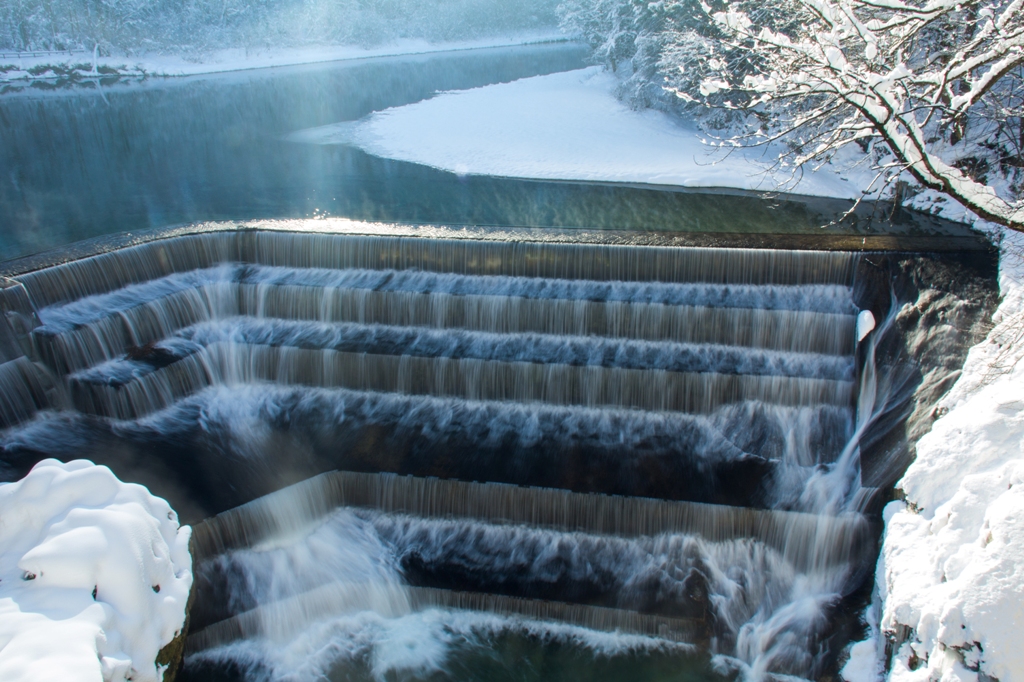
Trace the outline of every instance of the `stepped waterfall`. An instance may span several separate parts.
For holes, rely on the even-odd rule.
[[[634,670],[672,670],[686,680],[833,678],[846,645],[860,636],[859,616],[870,600],[880,527],[879,513],[930,400],[953,370],[925,366],[937,335],[917,337],[898,288],[900,277],[924,291],[927,277],[907,274],[896,257],[847,251],[672,247],[631,243],[569,242],[359,233],[212,226],[15,269],[0,284],[0,446],[11,475],[46,456],[87,456],[131,475],[171,502],[193,529],[194,597],[181,679],[278,679],[286,669],[305,679],[481,678],[505,656],[528,666],[556,660],[586,678],[600,659]],[[944,342],[967,348],[968,332]]]

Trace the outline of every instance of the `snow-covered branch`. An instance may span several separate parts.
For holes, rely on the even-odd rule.
[[[950,146],[964,139],[964,129],[976,109],[983,107],[985,99],[1010,97],[1024,63],[1024,0],[930,0],[919,5],[891,0],[792,0],[783,10],[788,22],[762,20],[748,3],[712,4],[711,0],[701,0],[701,8],[719,34],[707,57],[698,64],[702,69],[698,97],[677,79],[667,87],[684,99],[702,99],[705,105],[726,106],[759,113],[768,124],[755,133],[743,132],[734,139],[746,144],[765,142],[775,137],[770,131],[789,131],[796,165],[827,158],[853,141],[866,147],[870,137],[884,141],[895,160],[924,187],[944,192],[978,215],[1017,230],[1024,230],[1024,204],[1008,192],[999,193],[972,164],[947,160]],[[695,59],[683,57],[679,73],[696,64]],[[1015,117],[1019,128],[1021,110],[1008,112]],[[745,66],[741,71],[733,67],[739,58]],[[803,137],[791,137],[803,129]]]

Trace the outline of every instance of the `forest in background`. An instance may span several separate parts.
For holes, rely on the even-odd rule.
[[[65,50],[97,51],[101,55],[136,55],[155,52],[187,55],[226,48],[294,47],[317,45],[347,45],[372,46],[395,40],[413,38],[440,41],[460,40],[525,31],[557,28],[556,2],[552,0],[6,0],[0,4],[0,51]]]
[[[908,197],[917,188],[950,197],[982,218],[1022,231],[1024,223],[1024,0],[789,0],[768,4],[755,0],[493,0],[10,0],[0,4],[0,51],[77,50],[108,57],[171,54],[201,61],[204,54],[219,49],[348,45],[370,47],[408,38],[442,42],[556,29],[590,45],[594,62],[604,65],[618,77],[617,96],[635,109],[657,108],[698,124],[713,143],[726,148],[780,143],[790,151],[778,157],[777,167],[799,174],[822,163],[842,162],[872,168],[872,195]]]
[[[559,9],[563,30],[590,45],[595,60],[618,74],[618,96],[635,109],[658,108],[698,122],[711,139],[727,147],[782,141],[791,150],[778,162],[795,170],[839,159],[870,163],[879,176],[874,188],[890,195],[907,180],[952,197],[981,217],[1020,230],[1024,225],[1024,6],[1021,0],[883,0],[785,0],[781,2],[702,0],[566,0]]]

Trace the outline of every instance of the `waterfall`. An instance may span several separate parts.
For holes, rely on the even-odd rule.
[[[709,679],[728,674],[814,676],[834,666],[858,595],[870,576],[877,528],[854,501],[859,442],[881,403],[872,347],[890,320],[859,342],[853,283],[859,256],[841,252],[718,249],[311,233],[208,227],[16,275],[24,322],[18,346],[31,354],[0,364],[0,420],[12,425],[0,442],[11,461],[72,452],[150,472],[147,484],[201,521],[194,530],[198,596],[188,666],[235,659],[260,666],[305,646],[340,652],[337,631],[382,656],[387,628],[417,622],[443,652],[445,631],[527,632],[545,642],[549,635],[667,652]],[[323,666],[363,664],[337,656]]]
[[[532,620],[566,623],[589,629],[643,635],[688,643],[702,638],[701,624],[682,619],[643,615],[633,611],[585,605],[575,605],[503,596],[415,587],[383,589],[377,586],[367,586],[330,584],[298,596],[261,606],[224,620],[204,629],[189,639],[186,652],[192,654],[253,637],[285,639],[318,620],[361,611],[372,611],[385,617],[393,617],[432,608],[491,612],[507,616],[520,616]]]
[[[782,405],[850,405],[853,395],[853,383],[848,381],[707,372],[675,372],[529,362],[514,362],[405,355],[387,355],[240,344],[218,343],[172,364],[118,386],[72,382],[77,407],[86,412],[123,419],[136,418],[164,408],[180,398],[212,385],[266,382],[320,386],[395,393],[462,397],[472,400],[542,402],[546,404],[623,407],[655,411],[707,413],[724,404],[753,400],[775,402]]]
[[[521,487],[496,483],[479,483],[349,472],[330,472],[277,492],[202,522],[193,531],[198,560],[232,549],[254,546],[267,538],[283,534],[293,534],[323,518],[334,507],[349,506],[430,517],[478,519],[547,528],[630,537],[678,533],[696,534],[711,541],[752,537],[781,553],[791,563],[806,570],[815,566],[848,562],[868,554],[870,528],[861,515],[820,516],[795,512],[771,511],[650,499],[574,493],[562,490]]]
[[[39,309],[113,291],[174,274],[201,270],[231,263],[310,269],[367,269],[610,282],[701,283],[729,285],[851,285],[857,261],[855,254],[840,252],[656,247],[530,242],[492,242],[464,239],[415,239],[381,236],[335,235],[264,231],[222,230],[155,241],[19,275],[17,280],[30,290],[34,306]]]
[[[453,329],[504,334],[533,333],[563,336],[590,336],[698,344],[723,344],[769,350],[846,356],[853,352],[853,316],[803,311],[697,307],[615,302],[572,301],[397,292],[351,291],[337,293],[330,290],[268,286],[257,290],[248,286],[223,283],[183,292],[134,307],[58,333],[61,324],[46,324],[38,333],[44,355],[54,362],[58,357],[65,372],[119,356],[126,345],[143,346],[160,340],[179,329],[234,315],[267,317],[279,320],[301,320],[351,322],[373,325]],[[74,315],[58,310],[43,309],[44,320]]]
[[[792,663],[810,655],[801,647],[781,646],[770,631],[806,627],[826,618],[831,604],[856,587],[871,562],[867,529],[858,515],[823,523],[817,516],[686,505],[659,502],[572,495],[559,491],[385,477],[337,473],[308,481],[224,514],[197,526],[197,583],[208,600],[194,617],[203,628],[190,638],[189,649],[196,652],[249,637],[292,638],[316,621],[366,609],[372,600],[385,600],[377,612],[391,616],[434,608],[468,608],[683,641],[726,654],[739,646],[758,646]],[[810,613],[777,608],[798,595],[817,604]],[[333,512],[324,511],[332,496],[346,505]],[[353,562],[351,548],[365,548],[366,557]],[[474,587],[476,592],[451,591],[452,574],[462,589]],[[356,571],[359,579],[336,579]]]
[[[44,380],[45,375],[27,358],[23,356],[0,364],[0,427],[19,423],[30,417],[38,410],[50,406],[50,400],[47,396]]]

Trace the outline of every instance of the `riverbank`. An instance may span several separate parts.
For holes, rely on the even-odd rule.
[[[50,52],[0,53],[0,94],[26,89],[40,91],[81,87],[94,87],[154,78],[179,77],[339,61],[350,61],[395,56],[425,55],[438,53],[561,42],[568,42],[567,38],[555,29],[451,42],[430,42],[420,39],[405,39],[370,48],[353,45],[344,45],[285,48],[232,48],[188,56],[177,54],[147,54],[136,56],[101,56],[86,52]]]
[[[958,382],[940,402],[932,430],[918,442],[916,459],[897,486],[906,499],[891,503],[885,510],[886,529],[876,582],[882,604],[881,627],[892,648],[890,682],[920,682],[937,679],[971,682],[996,679],[1005,682],[1022,679],[1024,653],[1018,645],[1024,612],[1019,596],[1024,585],[1024,553],[1019,542],[1024,532],[1024,359],[1024,235],[992,229],[992,236],[1000,245],[1000,305],[993,316],[994,326],[987,339],[971,349]]]

